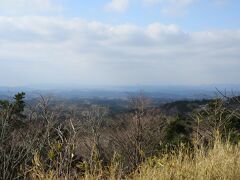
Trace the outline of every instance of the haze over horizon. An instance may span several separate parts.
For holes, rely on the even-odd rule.
[[[68,0],[0,0],[0,86],[26,86],[46,84],[74,84],[80,86],[97,86],[106,85],[110,86],[161,85],[185,85],[189,86],[198,85],[225,84],[240,84],[240,14],[239,10],[240,1],[236,0],[104,0],[100,1]]]

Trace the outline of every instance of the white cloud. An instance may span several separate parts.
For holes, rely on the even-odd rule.
[[[49,12],[58,12],[62,10],[62,8],[59,4],[58,5],[56,0],[0,0],[0,12],[6,14],[27,14],[31,13],[32,14],[36,13]]]
[[[221,7],[226,5],[230,2],[232,1],[230,0],[213,0],[214,2],[217,6],[221,6]]]
[[[157,5],[159,4],[161,9],[161,13],[167,15],[175,16],[182,15],[186,14],[187,10],[188,7],[194,3],[198,1],[196,0],[144,0],[145,3],[151,5]]]
[[[157,4],[160,8],[161,13],[164,15],[171,16],[182,16],[187,14],[189,7],[195,3],[200,2],[200,0],[143,0],[144,3],[151,6],[156,6]],[[211,2],[218,6],[224,6],[232,0],[211,0],[208,2]]]
[[[157,4],[161,2],[160,0],[144,0],[145,3],[151,5]]]
[[[123,12],[128,8],[129,4],[129,0],[113,0],[107,4],[106,7],[107,10],[117,12]]]
[[[142,27],[131,24],[125,24],[116,26],[99,22],[89,22],[78,18],[68,19],[57,17],[39,17],[0,17],[0,77],[8,77],[0,79],[0,84],[14,85],[34,83],[68,83],[91,84],[109,84],[113,85],[120,84],[188,84],[215,83],[240,83],[239,79],[240,57],[240,30],[212,31],[187,33],[183,31],[175,25],[166,25],[158,23],[149,24],[148,26]]]
[[[144,0],[145,3],[150,4],[164,3],[167,4],[176,4],[180,6],[186,6],[191,4],[197,0]]]

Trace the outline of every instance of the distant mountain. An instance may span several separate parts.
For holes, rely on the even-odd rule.
[[[95,86],[89,87],[60,86],[32,87],[0,87],[0,97],[12,97],[13,94],[23,91],[26,92],[28,98],[37,97],[41,94],[41,95],[46,96],[53,96],[58,98],[71,99],[91,98],[110,99],[126,99],[130,96],[136,96],[141,91],[148,97],[154,99],[163,99],[171,101],[178,100],[183,100],[206,99],[213,98],[217,96],[217,91],[220,91],[225,94],[229,96],[234,96],[239,94],[240,90],[240,85],[212,85],[190,86],[175,86],[170,86],[111,86],[93,87]]]

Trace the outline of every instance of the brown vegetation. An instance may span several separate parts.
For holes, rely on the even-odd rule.
[[[191,121],[180,117],[168,117],[156,110],[149,107],[150,101],[142,95],[129,98],[129,111],[112,117],[108,113],[108,108],[94,105],[87,109],[73,109],[66,111],[66,108],[51,106],[49,99],[41,97],[37,103],[31,106],[27,106],[23,112],[25,105],[23,101],[24,93],[21,98],[16,96],[13,102],[2,102],[0,108],[0,118],[1,122],[0,129],[0,176],[4,179],[117,179],[127,178],[140,179],[174,179],[235,179],[240,177],[240,155],[238,142],[239,136],[239,108],[228,107],[228,101],[220,98],[206,108],[200,109],[190,115]]]

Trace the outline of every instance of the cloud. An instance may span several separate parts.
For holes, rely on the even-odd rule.
[[[106,5],[106,9],[109,11],[118,12],[123,12],[128,8],[129,4],[129,0],[113,0]]]
[[[33,14],[37,13],[54,12],[59,12],[62,10],[62,6],[58,5],[55,0],[0,0],[0,10],[1,14],[12,14],[10,15],[17,14]]]
[[[231,0],[213,0],[216,5],[222,7],[228,4]]]
[[[145,3],[150,5],[157,4],[161,2],[161,0],[144,0]]]
[[[200,1],[198,0],[143,0],[145,4],[149,5],[150,6],[154,6],[158,5],[160,8],[160,10],[163,15],[172,16],[182,16],[187,14],[189,7],[198,2]],[[231,0],[210,0],[210,2],[215,4],[216,6],[220,6],[222,7],[228,4]]]
[[[166,25],[156,22],[143,27],[132,24],[112,25],[93,21],[89,22],[79,18],[72,18],[28,16],[29,17],[0,17],[0,76],[5,78],[0,78],[0,83],[6,85],[21,85],[33,83],[60,83],[93,84],[98,85],[107,84],[111,85],[156,84],[184,84],[219,83],[240,83],[239,79],[240,57],[240,30],[211,31],[195,32],[185,32],[179,27],[173,24]]]
[[[198,0],[143,0],[144,3],[150,5],[157,5],[157,4],[161,6],[161,13],[166,14],[164,15],[169,15],[173,16],[185,14],[188,7],[192,4]],[[106,9],[109,11],[118,12],[122,12],[126,11],[129,6],[129,4],[130,0],[113,0],[106,5]],[[220,1],[225,1],[223,0],[217,0]]]
[[[149,5],[160,5],[162,15],[163,14],[173,16],[177,16],[186,14],[188,7],[194,3],[198,1],[196,0],[144,0],[145,3]]]

